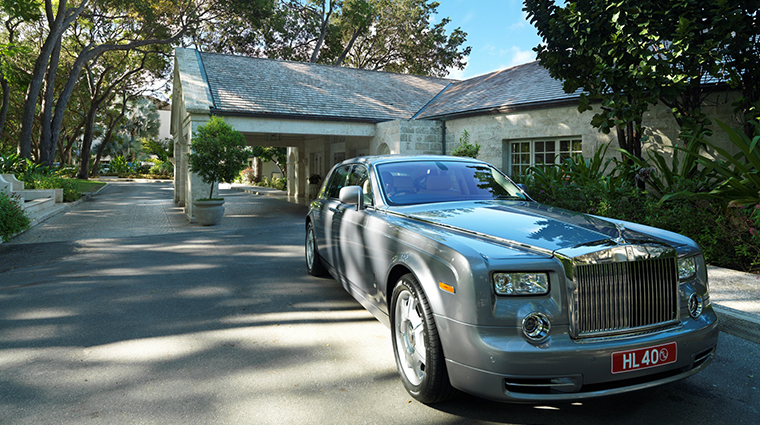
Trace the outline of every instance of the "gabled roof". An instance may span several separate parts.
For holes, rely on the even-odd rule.
[[[189,111],[231,115],[344,121],[377,122],[399,119],[432,119],[462,117],[517,109],[543,107],[577,101],[580,91],[569,95],[563,91],[561,82],[552,78],[547,70],[536,62],[520,65],[461,81],[368,70],[212,53],[201,53],[191,49],[176,48],[178,73],[183,85],[183,95]]]
[[[429,119],[481,114],[495,111],[538,106],[557,103],[574,101],[579,97],[578,93],[569,94],[564,92],[561,82],[552,78],[547,70],[535,62],[529,63],[486,74],[452,84],[427,105],[415,118],[422,119]]]
[[[212,113],[231,115],[249,115],[311,119],[326,119],[377,122],[399,119],[410,119],[426,104],[454,80],[443,79],[295,62],[200,52],[199,56],[213,100]]]

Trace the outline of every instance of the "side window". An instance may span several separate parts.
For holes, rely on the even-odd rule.
[[[346,182],[349,177],[350,173],[351,165],[347,165],[339,168],[333,173],[327,186],[325,192],[325,196],[328,198],[339,198],[340,189],[351,184]]]
[[[372,193],[372,186],[367,167],[363,165],[355,165],[349,177],[349,185],[354,185],[362,187],[363,193],[363,202],[365,206],[373,206],[374,204]]]

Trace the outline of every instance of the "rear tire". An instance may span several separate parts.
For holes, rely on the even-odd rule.
[[[410,273],[400,278],[393,292],[390,319],[395,360],[403,383],[410,395],[422,403],[431,404],[451,399],[456,395],[456,391],[450,384],[440,341],[429,304],[415,276]]]
[[[321,256],[319,255],[315,233],[313,225],[310,221],[307,226],[305,244],[305,254],[308,273],[313,276],[320,277],[327,275],[327,271],[322,262]]]

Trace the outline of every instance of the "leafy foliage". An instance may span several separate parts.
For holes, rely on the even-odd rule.
[[[462,47],[468,35],[459,28],[447,33],[446,27],[450,22],[449,18],[441,19],[437,24],[432,24],[439,2],[423,0],[234,0],[221,8],[220,18],[194,33],[194,44],[211,51],[325,64],[435,76],[446,76],[451,68],[464,69],[471,47]]]
[[[286,171],[287,157],[287,148],[283,147],[260,147],[252,147],[249,151],[251,156],[258,158],[263,162],[274,162],[283,176],[287,175]]]
[[[173,156],[173,140],[169,138],[165,138],[160,140],[156,140],[153,138],[146,138],[142,140],[143,150],[147,153],[152,154],[157,156],[160,161],[167,162],[169,159],[169,157]]]
[[[198,175],[202,181],[210,185],[209,200],[213,197],[214,185],[218,182],[233,182],[245,165],[248,155],[245,149],[245,139],[241,133],[235,130],[220,117],[213,116],[208,123],[199,127],[193,136],[189,160],[190,170]]]
[[[452,151],[452,155],[455,156],[477,158],[481,147],[478,143],[472,144],[469,141],[470,137],[469,132],[465,129],[462,134],[460,138],[460,144]]]
[[[720,199],[726,204],[732,202],[736,204],[747,205],[760,204],[760,134],[750,138],[741,131],[731,128],[721,121],[716,122],[728,135],[730,142],[737,151],[734,155],[706,139],[695,141],[711,147],[717,155],[716,158],[686,149],[687,158],[696,162],[703,167],[701,174],[713,177],[718,184],[709,184],[707,188],[689,188],[667,195],[663,199],[690,197],[706,197]],[[760,128],[760,124],[754,124]]]
[[[613,169],[610,160],[605,160],[606,145],[599,149],[592,158],[585,159],[580,156],[569,158],[559,165],[547,165],[531,168],[529,174],[516,179],[526,183],[531,197],[540,202],[566,209],[645,224],[683,234],[695,240],[701,247],[709,263],[725,267],[748,271],[760,271],[760,202],[757,198],[758,188],[753,184],[756,173],[752,165],[757,161],[757,138],[751,140],[735,129],[729,134],[739,153],[714,163],[704,150],[695,149],[707,140],[691,140],[687,146],[675,149],[673,159],[669,162],[659,153],[650,154],[650,162],[638,159],[632,163],[616,161]],[[640,189],[630,174],[645,182],[648,190]],[[694,164],[702,165],[694,172]]]
[[[679,0],[605,1],[563,2],[561,7],[553,0],[525,0],[525,10],[545,42],[535,48],[540,62],[554,78],[562,80],[566,93],[580,93],[579,111],[595,110],[591,124],[605,132],[616,131],[619,145],[633,157],[641,159],[642,117],[650,105],[660,102],[670,108],[681,129],[682,136],[704,134],[710,124],[701,108],[709,92],[706,81],[727,82],[745,95],[736,106],[749,118],[753,117],[760,103],[760,49],[757,42],[760,35],[760,1],[720,0],[687,1]]]
[[[53,175],[47,175],[38,173],[25,176],[25,188],[30,189],[63,189],[63,200],[66,202],[73,202],[81,197],[81,193],[78,191],[76,183],[70,179]]]
[[[154,163],[150,168],[148,172],[153,175],[162,176],[172,176],[174,172],[174,165],[167,161],[156,160],[151,161]]]
[[[697,167],[700,150],[704,143],[701,139],[694,137],[689,137],[685,147],[662,147],[673,151],[669,162],[663,153],[656,151],[647,151],[648,161],[637,158],[626,151],[621,149],[622,154],[629,159],[632,165],[628,170],[627,174],[633,173],[636,180],[643,182],[653,193],[655,197],[667,199],[674,194],[682,191],[697,192],[706,192],[716,186],[719,177],[711,169]],[[683,156],[678,154],[683,151]]]
[[[22,210],[19,204],[19,198],[15,195],[9,196],[4,192],[0,192],[0,237],[5,242],[9,242],[13,236],[22,231],[27,229],[30,225],[30,220]]]

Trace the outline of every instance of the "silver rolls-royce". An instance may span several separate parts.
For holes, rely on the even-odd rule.
[[[354,158],[333,167],[306,217],[305,249],[308,272],[314,276],[330,274],[380,322],[390,327],[395,358],[403,385],[414,398],[427,404],[447,400],[459,390],[489,399],[528,402],[581,399],[647,388],[683,379],[704,369],[714,357],[718,335],[716,316],[710,303],[705,263],[699,247],[688,237],[633,223],[581,214],[538,204],[495,167],[477,160],[444,156],[388,156]]]

